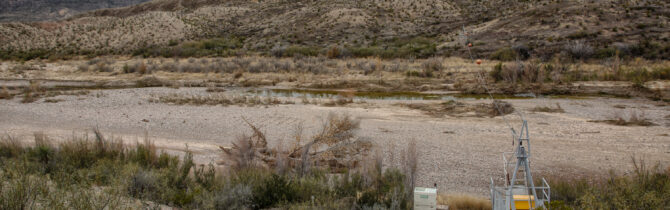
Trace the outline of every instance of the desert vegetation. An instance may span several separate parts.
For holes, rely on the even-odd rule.
[[[44,98],[50,102],[58,102],[57,99],[53,99],[51,98],[62,95],[78,96],[87,95],[91,92],[88,90],[71,90],[67,91],[53,90],[48,90],[40,86],[40,81],[31,81],[29,86],[25,88],[22,93],[22,97],[21,102],[24,103],[31,103],[36,101],[42,98]],[[0,97],[0,99],[11,99],[15,96],[5,88],[3,89],[2,96],[4,97]]]
[[[488,199],[485,199],[478,197],[470,195],[460,195],[442,195],[438,196],[438,203],[444,204],[450,207],[448,209],[465,210],[487,210],[492,208],[491,203]]]
[[[420,103],[398,104],[396,105],[407,107],[411,109],[415,109],[420,110],[429,115],[436,117],[445,117],[443,116],[460,117],[472,116],[479,117],[490,117],[501,116],[513,113],[515,110],[513,106],[508,102],[497,100],[491,103],[479,103],[475,104],[459,102],[452,100],[436,104],[434,103]]]
[[[548,61],[532,58],[524,61],[502,62],[497,63],[486,61],[481,66],[463,59],[451,57],[434,57],[423,59],[400,59],[386,60],[378,58],[358,58],[330,59],[323,57],[278,58],[274,57],[183,58],[168,59],[162,58],[123,58],[107,57],[88,60],[61,61],[50,65],[42,61],[16,62],[9,62],[6,67],[13,70],[2,73],[9,78],[42,78],[45,73],[51,78],[58,76],[66,78],[84,78],[98,82],[97,87],[154,87],[158,86],[181,87],[220,87],[235,86],[252,87],[275,86],[316,89],[341,89],[346,88],[364,92],[419,91],[458,91],[465,93],[481,94],[485,92],[482,85],[486,85],[492,93],[508,94],[527,93],[563,95],[567,94],[598,95],[607,94],[617,96],[639,96],[651,98],[655,100],[667,100],[670,96],[664,89],[663,82],[668,80],[670,65],[667,61],[658,61],[630,58],[615,59],[607,61],[573,62],[559,56]],[[579,87],[584,83],[599,82],[589,88]],[[57,67],[68,71],[52,71]],[[654,85],[660,81],[661,85]],[[15,96],[15,91],[10,91]]]
[[[571,177],[552,176],[547,179],[552,188],[552,201],[547,208],[556,209],[583,209],[588,208],[611,209],[658,209],[670,205],[668,186],[670,186],[670,168],[664,170],[657,165],[648,166],[642,159],[631,158],[632,168],[630,175],[620,175],[612,174],[607,177],[598,178],[592,177],[583,177],[579,178]]]
[[[628,61],[629,65],[621,65],[625,61],[620,61],[597,67],[595,69],[586,65],[575,64],[570,62],[564,63],[557,58],[550,62],[541,62],[537,60],[509,63],[499,63],[493,67],[489,74],[492,79],[497,82],[504,82],[509,84],[528,83],[568,83],[578,81],[628,81],[636,84],[641,85],[648,81],[659,80],[666,80],[670,79],[670,68],[665,65],[655,65],[646,63],[640,60],[632,61]]]
[[[657,0],[620,3],[616,1],[597,1],[585,3],[546,0],[530,2],[467,1],[449,2],[438,1],[402,2],[349,1],[344,4],[333,2],[257,2],[231,2],[212,0],[188,2],[171,0],[158,2],[149,2],[124,8],[107,9],[81,14],[60,22],[41,22],[34,24],[17,22],[0,24],[1,39],[0,58],[27,60],[38,58],[60,59],[81,56],[90,58],[103,55],[128,55],[169,57],[265,55],[280,56],[326,56],[332,58],[377,56],[384,59],[399,58],[427,58],[436,56],[467,55],[462,41],[473,41],[473,52],[478,57],[506,60],[523,59],[533,55],[546,60],[556,54],[565,53],[582,60],[591,57],[611,57],[617,49],[622,54],[649,59],[660,59],[668,57],[668,37],[664,30],[667,24],[667,2]],[[459,36],[463,25],[472,33],[464,40]],[[296,12],[289,17],[285,16],[286,12]],[[544,28],[554,28],[551,33]]]
[[[625,112],[613,112],[611,119],[599,120],[594,120],[591,122],[599,122],[604,123],[621,126],[653,126],[658,125],[647,119],[644,113],[638,110],[629,110]]]
[[[196,165],[189,151],[180,156],[161,152],[148,138],[135,144],[126,144],[122,139],[104,136],[98,129],[94,130],[92,140],[88,135],[74,136],[70,139],[55,141],[40,133],[34,134],[34,144],[28,145],[10,136],[3,136],[0,142],[0,180],[0,205],[5,209],[38,208],[153,208],[163,206],[210,209],[262,209],[274,207],[291,208],[308,208],[318,206],[325,208],[348,208],[352,207],[406,209],[410,207],[413,177],[417,166],[416,147],[411,144],[407,153],[404,168],[383,168],[381,156],[361,153],[334,153],[329,150],[310,150],[320,145],[328,145],[337,151],[352,149],[362,152],[360,143],[350,141],[358,127],[358,121],[347,116],[331,115],[324,123],[322,132],[310,139],[303,139],[306,144],[302,144],[298,134],[294,148],[267,148],[266,136],[250,123],[253,134],[240,136],[232,148],[222,148],[222,163],[228,166],[226,171],[214,165]],[[330,160],[347,160],[349,165],[328,164]],[[356,155],[371,155],[368,160]]]
[[[73,135],[70,139],[56,140],[35,132],[32,143],[23,142],[7,134],[0,139],[0,206],[4,209],[39,208],[81,208],[85,209],[118,208],[130,209],[172,207],[204,209],[218,209],[313,208],[363,208],[408,209],[411,204],[411,193],[419,159],[415,143],[411,141],[406,149],[401,152],[399,165],[385,165],[380,152],[370,145],[354,138],[359,125],[357,120],[344,115],[330,115],[324,122],[321,132],[310,138],[304,138],[298,128],[294,145],[290,147],[269,147],[266,134],[253,124],[247,122],[252,132],[238,137],[231,147],[221,147],[221,162],[217,164],[195,164],[190,151],[177,155],[162,151],[147,137],[142,142],[129,143],[123,139],[103,135],[99,130],[94,129],[92,135]],[[612,174],[607,177],[579,177],[550,175],[547,179],[552,187],[552,200],[548,207],[562,209],[578,209],[597,206],[603,208],[659,208],[669,205],[667,188],[670,184],[670,169],[664,170],[657,165],[650,167],[643,161],[632,158],[632,173],[625,175]],[[474,195],[439,195],[438,203],[448,205],[450,209],[490,209],[490,201]]]
[[[289,99],[287,100],[283,100],[276,97],[269,97],[251,96],[239,95],[231,96],[224,94],[212,94],[204,96],[194,95],[189,96],[176,94],[172,94],[168,95],[164,95],[149,99],[149,102],[158,103],[163,103],[179,105],[220,105],[224,106],[233,105],[243,105],[250,106],[267,105],[290,104],[294,104],[295,102]]]
[[[560,106],[559,102],[558,104],[557,102],[555,107],[549,106],[538,106],[532,109],[531,111],[535,112],[539,112],[556,113],[563,113],[566,111]]]
[[[195,94],[173,94],[155,95],[148,99],[149,102],[156,103],[163,103],[175,105],[219,105],[224,106],[235,105],[252,107],[257,106],[262,106],[296,104],[296,99],[288,97],[265,96],[242,94],[241,93],[233,94],[222,93],[226,89],[216,88],[209,88],[204,91],[210,93],[205,95]],[[341,93],[334,97],[324,98],[315,97],[310,99],[304,94],[300,99],[301,103],[305,105],[311,105],[309,104],[333,107],[334,106],[343,106],[354,103],[354,98],[353,93],[350,92]],[[355,103],[365,103],[365,101],[357,99]]]

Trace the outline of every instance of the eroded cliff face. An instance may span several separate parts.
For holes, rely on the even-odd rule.
[[[56,20],[69,17],[75,14],[87,11],[100,9],[122,7],[133,5],[145,2],[150,0],[2,0],[0,3],[0,22],[23,21],[35,21]]]

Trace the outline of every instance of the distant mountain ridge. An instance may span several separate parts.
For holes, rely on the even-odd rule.
[[[606,57],[618,51],[653,59],[670,57],[670,2],[663,0],[611,0],[589,1],[557,0],[449,0],[154,0],[127,7],[87,11],[58,22],[20,23],[0,23],[0,58],[20,57],[24,58],[47,57],[54,55],[97,55],[120,54],[175,56],[221,56],[260,52],[267,53],[288,48],[288,54],[319,55],[335,46],[343,47],[356,56],[377,56],[386,58],[464,55],[463,42],[472,41],[472,52],[483,57],[514,47],[525,51],[534,56],[549,58],[577,42],[586,43],[588,52]],[[468,32],[467,40],[461,35],[463,26]],[[143,0],[128,0],[124,3],[139,2]],[[202,42],[210,39],[218,39],[213,42]],[[13,0],[9,2],[28,2]]]
[[[0,22],[21,21],[43,21],[63,19],[82,12],[101,9],[123,7],[134,5],[149,1],[150,0],[2,0],[0,3]]]

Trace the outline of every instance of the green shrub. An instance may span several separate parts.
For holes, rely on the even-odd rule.
[[[355,202],[363,206],[374,206],[388,208],[409,208],[408,197],[404,188],[404,175],[395,169],[388,169],[379,175],[352,173],[345,175],[327,175],[326,171],[315,169],[299,174],[290,171],[280,174],[272,170],[251,167],[233,171],[226,177],[218,176],[212,165],[195,167],[192,155],[188,152],[180,158],[166,153],[157,154],[155,147],[149,140],[130,146],[124,146],[120,140],[111,140],[104,137],[99,131],[94,131],[96,138],[76,137],[55,145],[44,135],[35,134],[35,146],[24,146],[11,137],[1,138],[0,147],[0,209],[20,209],[40,207],[62,209],[115,209],[136,208],[134,200],[150,201],[156,204],[189,209],[203,208],[208,209],[247,209],[296,207],[309,205],[328,206],[335,208],[351,208],[358,194],[365,195]]]
[[[234,185],[226,185],[226,188],[216,192],[214,196],[212,201],[211,208],[216,209],[250,209],[254,206],[253,199],[253,194],[252,189],[249,185],[239,184]]]
[[[24,152],[23,146],[19,140],[11,136],[7,135],[8,136],[4,136],[0,137],[0,157],[10,158],[14,158],[19,156],[20,155]]]
[[[256,208],[260,208],[263,209],[273,207],[279,204],[292,203],[298,199],[296,185],[286,177],[277,174],[273,174],[265,179],[259,185],[255,186],[253,190],[254,194],[253,198],[253,202]]]
[[[243,44],[243,39],[236,37],[223,37],[219,38],[206,39],[195,41],[185,42],[178,45],[158,46],[146,46],[135,49],[132,53],[133,56],[154,57],[193,57],[216,56],[222,56],[226,57],[240,54],[242,52]]]
[[[492,77],[496,83],[503,80],[502,70],[503,72],[503,65],[501,61],[500,63],[496,64],[493,68],[493,70],[489,72],[490,77]]]
[[[659,80],[670,80],[670,67],[660,67],[662,68],[658,68],[654,69],[651,73],[651,77],[654,79]]]
[[[408,77],[423,77],[423,76],[422,72],[417,71],[413,70],[409,70],[405,72],[405,75]]]
[[[512,61],[516,59],[518,55],[514,50],[508,47],[504,48],[502,48],[497,50],[497,51],[492,54],[491,53],[490,59],[504,61]]]
[[[128,188],[128,192],[131,196],[142,199],[151,199],[150,194],[157,191],[158,186],[158,182],[157,178],[151,172],[140,169],[132,176]]]
[[[647,39],[643,39],[643,40],[627,49],[627,53],[632,57],[642,57],[648,59],[661,59],[665,58],[670,57],[670,44],[666,43],[662,44],[655,41],[651,41]]]
[[[598,35],[595,33],[588,33],[587,31],[581,30],[580,31],[570,34],[566,37],[566,38],[574,40],[577,39],[582,39],[591,37],[595,37]]]
[[[37,201],[39,193],[46,190],[46,181],[40,177],[21,176],[10,180],[0,179],[0,209],[31,209],[36,208]]]
[[[561,201],[570,204],[575,204],[581,196],[585,194],[589,189],[593,180],[581,179],[575,179],[553,178],[546,179],[551,187],[551,200]]]
[[[316,47],[315,47],[292,45],[285,49],[283,56],[289,57],[302,56],[315,56],[319,55],[320,49]]]
[[[613,57],[617,55],[617,50],[612,48],[603,48],[596,50],[596,51],[593,56],[595,58],[600,59],[604,59]]]
[[[367,57],[371,57],[378,56],[382,54],[383,49],[379,47],[350,47],[352,48],[348,48],[348,49],[354,57],[360,57],[364,58]]]
[[[417,37],[410,39],[402,39],[388,42],[381,46],[351,47],[347,48],[353,57],[378,57],[386,59],[399,58],[407,58],[411,57],[418,58],[427,58],[435,56],[437,52],[436,44],[437,42],[432,39],[423,37]]]
[[[670,205],[670,171],[663,171],[657,166],[649,168],[642,162],[637,161],[633,159],[634,170],[632,175],[621,176],[612,174],[609,178],[603,179],[594,179],[590,180],[584,179],[564,179],[560,178],[552,179],[548,179],[550,185],[552,189],[552,203],[549,205],[554,209],[616,209],[662,209]]]
[[[405,195],[404,182],[403,184],[404,176],[398,169],[387,169],[378,179],[374,180],[371,188],[363,192],[362,196],[357,201],[363,206],[372,207],[377,205],[381,205],[385,208],[391,208],[395,207],[404,209],[409,207],[409,196]]]

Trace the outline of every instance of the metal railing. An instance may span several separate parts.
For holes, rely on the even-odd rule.
[[[543,206],[551,201],[551,188],[547,182],[543,177],[542,181],[541,186],[531,187],[520,186],[516,186],[496,187],[492,178],[491,179],[490,189],[491,193],[491,202],[493,210],[509,210],[513,208],[511,204],[513,201],[513,193],[509,196],[507,192],[514,192],[516,190],[520,190],[528,192],[534,189],[539,192],[537,196],[534,200],[535,206],[531,208],[536,209]],[[528,202],[531,203],[532,202],[529,198]],[[517,195],[524,194],[522,193],[518,193]],[[509,189],[512,188],[512,190]]]

